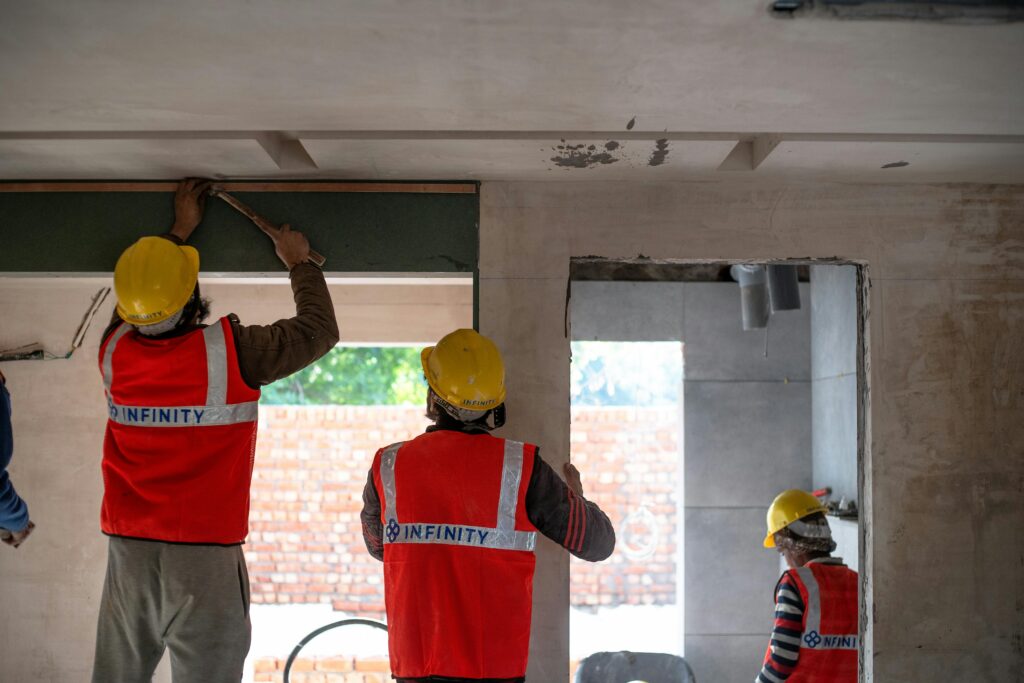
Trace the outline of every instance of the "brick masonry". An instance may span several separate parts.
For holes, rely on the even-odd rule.
[[[384,618],[382,565],[366,553],[360,529],[361,493],[376,449],[422,433],[427,424],[421,407],[375,406],[261,406],[260,429],[252,487],[249,539],[245,547],[254,604],[327,603],[338,611],[376,619]],[[679,462],[679,408],[584,408],[572,409],[572,460],[581,471],[587,496],[602,506],[616,526],[619,547],[607,563],[593,564],[574,561],[571,574],[572,605],[580,608],[672,604],[676,598],[676,491]]]

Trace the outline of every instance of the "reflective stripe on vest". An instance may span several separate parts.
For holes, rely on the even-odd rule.
[[[112,362],[113,353],[121,337],[133,328],[124,323],[113,333],[104,353],[102,364],[102,373],[107,395],[110,420],[123,425],[151,427],[170,427],[227,425],[257,421],[258,415],[258,401],[227,405],[228,367],[226,341],[222,325],[218,322],[203,329],[207,363],[207,389],[206,404],[199,406],[126,406],[115,403],[109,396],[113,379]]]
[[[821,634],[821,603],[819,586],[813,571],[807,566],[795,569],[803,583],[807,593],[807,602],[805,609],[804,633],[801,646],[813,650],[858,650],[858,634]]]
[[[536,533],[516,530],[515,525],[522,474],[524,443],[506,440],[505,444],[496,527],[491,528],[466,525],[431,523],[398,523],[397,518],[397,494],[395,482],[395,464],[402,443],[394,444],[385,449],[381,457],[380,474],[385,501],[385,511],[388,522],[384,529],[384,541],[388,544],[406,543],[458,545],[503,550],[534,551],[536,542]]]

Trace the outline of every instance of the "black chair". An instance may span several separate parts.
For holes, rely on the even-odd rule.
[[[634,681],[643,681],[647,683],[696,683],[696,679],[690,667],[682,657],[669,654],[620,651],[621,652],[601,652],[592,654],[580,662],[575,677],[575,683],[630,683]]]

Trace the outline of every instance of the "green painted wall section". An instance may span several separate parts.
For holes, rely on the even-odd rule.
[[[312,246],[327,258],[324,270],[329,273],[476,273],[478,252],[479,194],[316,192],[235,192],[231,193],[270,221],[289,224],[307,235]],[[111,273],[121,251],[140,236],[165,232],[173,222],[173,193],[167,192],[0,192],[0,272]],[[200,251],[203,272],[258,273],[284,271],[269,239],[248,220],[217,198],[208,198],[204,220],[189,242]]]

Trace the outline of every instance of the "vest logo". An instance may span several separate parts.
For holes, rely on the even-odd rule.
[[[203,417],[206,412],[205,408],[199,409],[191,407],[135,407],[119,406],[108,400],[108,407],[110,419],[120,423],[146,425],[167,425],[196,426],[203,424]]]
[[[458,545],[472,545],[484,547],[490,547],[494,542],[494,530],[470,526],[426,523],[410,523],[400,524],[394,519],[390,519],[385,529],[385,535],[388,543],[430,543],[441,544],[450,543]]]
[[[386,528],[387,541],[393,544],[400,534],[400,528],[397,522],[394,518],[391,518]]]
[[[854,635],[822,635],[815,631],[811,631],[805,635],[803,639],[808,648],[812,649],[851,650],[856,650],[858,646],[858,636]]]

